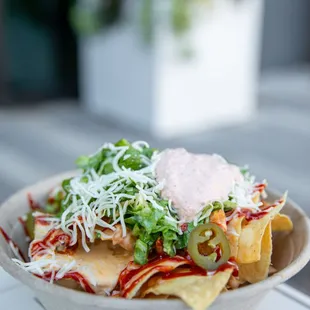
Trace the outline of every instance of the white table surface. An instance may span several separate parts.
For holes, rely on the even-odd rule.
[[[43,308],[35,299],[34,293],[27,287],[20,283],[9,275],[0,267],[0,309],[21,310],[43,310]],[[272,310],[276,309],[287,310],[305,310],[310,309],[310,298],[287,285],[283,284],[269,293],[269,294],[262,302],[258,310]]]

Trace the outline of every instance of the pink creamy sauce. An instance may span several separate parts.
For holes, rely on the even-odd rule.
[[[162,197],[166,199],[170,199],[179,216],[182,221],[188,222],[192,221],[197,214],[210,202],[228,200],[228,195],[231,191],[234,183],[243,181],[243,177],[238,167],[227,163],[224,159],[217,155],[197,154],[190,153],[181,147],[177,149],[169,149],[164,152],[156,166],[156,178],[158,182],[164,181],[164,187],[161,193]]]

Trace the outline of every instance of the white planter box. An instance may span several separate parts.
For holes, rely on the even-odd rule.
[[[155,135],[163,138],[192,133],[210,128],[229,125],[249,120],[256,110],[256,88],[259,66],[260,44],[263,4],[263,0],[217,0],[199,14],[201,15],[194,21],[188,36],[190,47],[195,55],[189,59],[180,57],[180,41],[165,27],[157,27],[152,47],[146,45],[136,27],[128,25],[108,30],[107,32],[80,39],[80,83],[81,99],[87,110],[98,115],[106,116],[139,129],[148,131]]]

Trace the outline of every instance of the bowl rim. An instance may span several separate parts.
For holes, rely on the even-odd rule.
[[[130,300],[122,298],[115,298],[105,297],[101,295],[95,295],[70,289],[49,283],[17,267],[15,263],[2,251],[0,246],[0,266],[9,274],[14,278],[31,288],[34,292],[38,291],[52,295],[56,295],[63,298],[72,303],[87,306],[99,306],[112,307],[115,309],[122,308],[130,303],[142,307],[147,307],[151,303],[160,306],[168,303],[172,306],[180,306],[185,304],[181,300],[177,299],[166,300],[150,299],[134,299]],[[310,259],[310,221],[305,212],[293,201],[289,198],[287,201],[296,212],[304,219],[306,229],[305,234],[306,238],[305,245],[296,259],[289,265],[280,271],[264,280],[257,283],[253,284],[220,294],[217,299],[223,302],[237,298],[241,295],[253,296],[258,292],[266,291],[284,282],[302,269],[307,264]],[[44,188],[51,183],[56,183],[63,179],[73,176],[77,173],[75,170],[58,174],[21,189],[4,201],[0,206],[0,216],[6,210],[6,206],[10,205],[16,198],[29,192],[39,186]],[[267,192],[280,198],[279,192],[271,189]]]

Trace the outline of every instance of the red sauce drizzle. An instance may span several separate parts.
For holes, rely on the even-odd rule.
[[[137,268],[133,268],[136,266],[132,261],[128,265],[120,274],[118,282],[121,293],[119,294],[123,297],[126,297],[131,290],[139,283],[144,276],[151,272],[155,270],[158,272],[167,273],[171,272],[176,267],[170,266],[160,266],[157,264],[167,261],[184,262],[184,265],[190,265],[193,263],[182,257],[178,256],[173,257],[165,256],[159,256],[149,261],[148,263]],[[127,287],[126,286],[129,281],[138,274],[143,272],[145,269],[149,269],[147,273],[143,274],[134,281]]]
[[[256,184],[254,187],[254,192],[258,192],[262,193],[266,187],[266,184],[264,183],[259,183],[261,184]]]
[[[93,290],[88,281],[83,275],[78,272],[70,272],[66,274],[65,274],[63,278],[66,279],[71,279],[79,283],[84,290],[84,291],[88,293],[95,294],[94,290]]]
[[[249,221],[253,220],[257,220],[263,217],[270,212],[268,212],[268,211],[273,208],[274,208],[280,204],[283,203],[283,199],[280,199],[273,204],[271,205],[262,206],[260,209],[262,210],[258,212],[252,212],[251,210],[245,209],[241,210],[240,213],[242,215],[238,215],[240,216],[244,215],[246,220]]]
[[[47,226],[51,224],[52,223],[46,220],[44,219],[50,216],[48,215],[37,215],[39,216],[35,216],[35,222],[43,226]]]
[[[155,258],[151,260],[146,264],[135,269],[136,265],[131,261],[124,270],[120,274],[117,287],[120,289],[120,296],[126,297],[129,292],[140,282],[143,276],[155,269],[159,272],[163,273],[162,279],[166,280],[180,277],[196,275],[206,276],[215,274],[222,271],[233,268],[233,276],[237,277],[239,273],[235,258],[230,258],[228,262],[223,264],[215,271],[208,271],[198,266],[192,261],[188,255],[184,258],[179,256],[172,257],[166,256],[160,256]],[[179,262],[184,261],[184,266],[187,270],[183,272],[175,272],[174,267],[170,266],[158,266],[159,263],[165,261],[175,261]],[[127,283],[134,277],[145,269],[149,269],[149,271],[131,283],[129,287],[126,287]],[[221,250],[219,246],[215,251],[217,254],[217,260],[219,260],[221,256]]]
[[[23,260],[25,263],[26,261],[25,257],[19,247],[8,235],[2,227],[0,227],[0,232],[7,243],[8,243],[9,247],[11,243],[17,251],[20,256]]]
[[[51,196],[49,197],[48,197],[47,201],[49,204],[53,204],[55,202],[55,198]]]
[[[235,277],[238,277],[239,273],[239,269],[235,259],[236,258],[232,257],[227,262],[218,267],[218,268],[215,272],[215,274],[219,272],[222,272],[228,269],[234,268],[233,269],[232,275]]]
[[[228,261],[217,268],[217,270],[213,271],[208,271],[200,267],[195,265],[191,266],[190,270],[187,272],[179,273],[173,272],[164,274],[163,279],[170,279],[179,277],[196,275],[207,276],[213,275],[219,272],[222,272],[228,269],[234,268],[232,274],[234,277],[238,277],[239,273],[238,265],[237,264],[235,260],[235,258],[231,257]]]
[[[147,273],[146,274],[141,276],[131,283],[131,285],[123,289],[121,295],[122,296],[126,298],[128,294],[141,280]],[[169,266],[155,266],[157,267],[149,268],[151,269],[147,272],[149,273],[155,270],[155,271],[165,273],[167,273],[175,269],[175,267]]]
[[[150,270],[153,266],[155,269],[159,262],[170,261],[180,262],[183,261],[187,261],[185,258],[177,256],[173,257],[161,256],[158,257],[151,260],[146,264],[134,269],[129,269],[134,265],[133,263],[128,265],[121,273],[119,277],[119,281],[120,287],[122,290],[124,288],[126,284],[130,279],[138,274],[144,270],[150,268]],[[166,266],[163,268],[168,268],[170,267]],[[192,262],[188,261],[190,265],[191,263]],[[165,271],[168,272],[168,271],[169,270]]]
[[[69,272],[63,276],[62,279],[71,279],[80,284],[80,285],[84,291],[88,293],[95,294],[95,293],[88,281],[83,275],[78,272]],[[41,275],[34,274],[35,276],[42,279],[46,281],[50,281],[52,277],[52,272],[47,272],[49,273],[45,273],[42,277]]]
[[[30,248],[31,257],[33,254],[31,253],[38,253],[38,252],[47,248],[50,248],[54,246],[61,245],[67,247],[69,246],[71,239],[71,237],[63,232],[62,230],[58,229],[51,229],[44,238],[43,240],[36,241],[30,244],[31,250]]]
[[[215,252],[217,256],[215,262],[217,262],[221,259],[222,255],[222,251],[220,246],[216,246],[214,250],[214,254]]]
[[[248,222],[253,220],[257,220],[265,216],[265,215],[269,213],[265,211],[253,212],[252,210],[246,209],[244,209],[240,211],[239,210],[238,215],[239,217],[244,216],[245,218]]]
[[[265,205],[260,207],[260,211],[257,212],[253,212],[253,210],[244,208],[238,211],[235,215],[239,217],[244,216],[247,221],[249,222],[253,220],[258,220],[260,219],[269,213],[270,209],[271,209],[277,206],[282,203],[283,203],[283,199],[280,199],[271,205]],[[233,210],[226,213],[225,212],[226,217],[229,217],[234,212]],[[232,219],[226,222],[228,224]]]
[[[29,192],[27,195],[28,201],[30,208],[32,211],[36,211],[41,209],[41,207],[37,202],[36,203]]]
[[[204,269],[198,266],[191,266],[189,270],[185,272],[168,272],[163,275],[162,279],[166,279],[164,280],[170,279],[187,276],[191,276],[196,275],[206,276],[207,275],[207,271]]]

